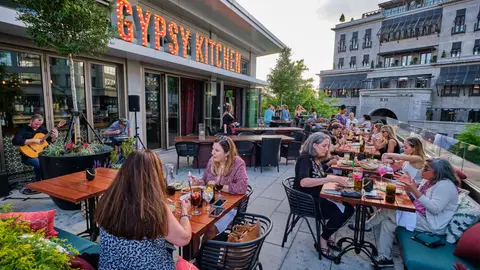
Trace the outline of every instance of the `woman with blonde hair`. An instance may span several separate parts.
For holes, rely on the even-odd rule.
[[[186,246],[191,240],[191,230],[188,212],[192,206],[188,200],[182,200],[181,205],[181,215],[178,221],[166,203],[166,185],[163,175],[162,164],[156,153],[149,150],[141,150],[132,152],[122,165],[115,178],[98,203],[95,215],[95,219],[100,228],[100,252],[99,269],[165,269],[175,269],[174,262],[172,256],[167,250],[166,245],[167,241],[177,246]]]
[[[225,110],[224,111],[222,118],[224,129],[223,127],[224,133],[231,135],[233,134],[234,127],[237,123],[236,120],[232,114],[232,105],[228,103],[226,103],[224,107]]]
[[[381,127],[381,132],[383,139],[383,141],[379,142],[377,140],[373,140],[373,144],[377,150],[379,150],[382,155],[385,153],[395,153],[399,154],[400,152],[400,144],[397,139],[396,133],[392,126],[388,125],[385,125]]]
[[[387,163],[393,164],[402,163],[402,167],[404,172],[408,172],[412,178],[418,185],[421,181],[421,175],[419,172],[421,168],[422,168],[427,157],[424,151],[423,145],[421,140],[415,137],[410,137],[405,139],[403,147],[404,149],[404,154],[386,153],[382,154],[382,159]]]

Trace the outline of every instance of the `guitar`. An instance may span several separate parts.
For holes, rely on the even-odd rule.
[[[35,136],[31,139],[40,139],[43,141],[39,144],[34,142],[20,146],[18,148],[23,154],[31,158],[37,158],[40,152],[41,152],[45,149],[44,148],[48,146],[47,138],[50,137],[52,131],[51,131],[46,134],[40,133],[35,134]],[[57,126],[56,128],[58,129],[65,125],[67,123],[66,120],[61,120]]]

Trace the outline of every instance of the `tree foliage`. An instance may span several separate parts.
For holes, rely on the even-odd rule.
[[[456,139],[460,141],[460,142],[454,145],[449,151],[461,157],[464,157],[465,159],[478,165],[480,165],[480,123],[471,123],[467,124],[465,129],[462,133],[458,135]]]
[[[345,22],[345,15],[342,13],[339,19],[340,22]]]
[[[296,106],[300,104],[306,109],[315,108],[319,114],[333,114],[336,110],[332,104],[333,100],[325,101],[326,95],[321,91],[316,91],[313,86],[313,78],[303,79],[303,73],[308,70],[304,63],[303,59],[297,61],[291,60],[291,49],[287,47],[283,49],[277,60],[276,66],[271,71],[267,78],[269,84],[268,88],[263,91],[262,101],[262,106],[264,111],[270,103],[276,106],[282,104],[287,105],[290,111],[294,111]]]

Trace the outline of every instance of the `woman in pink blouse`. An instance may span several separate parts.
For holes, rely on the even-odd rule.
[[[219,136],[214,142],[212,148],[212,156],[208,163],[201,180],[191,175],[191,180],[198,185],[213,184],[220,182],[223,186],[222,192],[225,192],[233,194],[245,194],[247,191],[248,183],[248,179],[245,162],[238,155],[236,147],[232,139],[226,136]],[[234,209],[224,215],[220,220],[216,222],[214,227],[208,231],[205,240],[213,238],[216,235],[224,231],[233,220],[238,210]]]

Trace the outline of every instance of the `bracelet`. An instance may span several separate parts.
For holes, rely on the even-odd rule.
[[[190,216],[187,214],[182,214],[180,217],[180,219],[184,217],[188,217],[186,218],[190,219]]]

